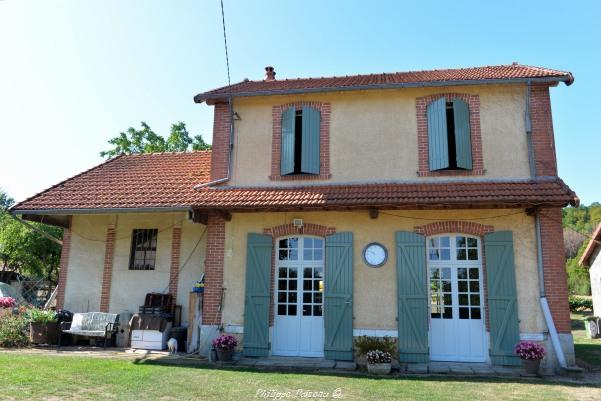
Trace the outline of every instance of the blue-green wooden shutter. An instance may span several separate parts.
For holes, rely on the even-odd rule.
[[[398,324],[398,336],[399,362],[422,363],[429,361],[428,336],[428,298],[425,256],[426,252],[424,236],[412,232],[398,231],[396,235],[396,249]]]
[[[500,231],[486,234],[484,238],[488,294],[488,303],[490,326],[490,354],[492,363],[498,365],[520,365],[520,360],[514,353],[514,346],[520,341],[515,270],[512,231]]]
[[[281,151],[281,175],[291,174],[294,172],[295,150],[295,121],[296,111],[295,107],[291,107],[283,112],[281,126],[282,124]]]
[[[319,174],[320,168],[320,112],[314,108],[310,107],[303,107],[302,112],[302,141],[301,164],[301,171],[304,173],[315,174]]]
[[[325,293],[324,298],[324,318],[325,338],[324,351],[326,359],[343,360],[353,360],[353,233],[346,232],[332,235],[326,237]]]
[[[244,331],[243,350],[244,356],[267,356],[269,352],[269,318],[270,296],[270,277],[272,258],[272,237],[267,235],[249,233],[247,239],[246,285],[245,298]]]
[[[456,156],[457,167],[472,170],[472,160],[471,137],[469,114],[469,108],[467,103],[460,99],[454,99],[453,102],[454,122],[455,130]]]
[[[442,98],[430,103],[427,108],[428,129],[429,147],[429,165],[431,171],[444,169],[449,167],[447,127],[446,110],[446,99]]]

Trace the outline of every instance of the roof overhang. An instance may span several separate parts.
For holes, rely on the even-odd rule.
[[[601,221],[592,235],[590,240],[584,252],[579,261],[579,264],[583,266],[590,266],[590,259],[597,247],[601,245]]]

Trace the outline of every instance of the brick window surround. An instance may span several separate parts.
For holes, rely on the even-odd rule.
[[[264,234],[272,236],[272,261],[270,279],[270,299],[269,322],[269,326],[272,327],[274,323],[274,306],[275,300],[274,296],[275,266],[276,239],[282,237],[296,235],[310,235],[322,237],[336,233],[336,229],[333,227],[309,223],[305,223],[302,228],[296,227],[292,224],[286,224],[264,229]]]
[[[173,297],[176,302],[177,299],[178,285],[179,281],[180,259],[181,239],[182,231],[182,227],[178,225],[174,227],[172,233],[171,256],[170,274],[169,281],[169,292]]]
[[[331,107],[330,103],[312,102],[295,102],[282,105],[272,106],[272,151],[271,174],[268,178],[273,181],[290,180],[322,180],[331,178],[330,169],[330,156],[329,152],[330,132],[330,117]],[[282,113],[292,107],[300,108],[305,107],[311,107],[317,109],[320,113],[320,173],[315,175],[307,174],[281,175],[281,157]]]
[[[489,331],[490,327],[488,304],[488,293],[486,267],[486,255],[484,249],[484,235],[488,233],[494,232],[494,227],[490,225],[485,225],[473,222],[461,221],[442,221],[435,222],[421,226],[414,226],[415,233],[423,235],[427,237],[442,234],[463,234],[476,236],[480,238],[480,248],[482,263],[483,302],[485,317],[486,330]]]
[[[63,243],[61,253],[60,267],[58,285],[57,293],[56,298],[56,309],[59,310],[64,308],[65,293],[67,281],[69,256],[70,252],[72,223],[72,219],[73,218],[69,217],[69,221],[68,228],[63,228]]]
[[[114,225],[110,224],[107,229],[106,235],[105,246],[104,263],[100,305],[100,312],[108,312],[109,310],[111,286],[112,284],[112,277],[114,254],[114,247],[115,243],[116,229]]]
[[[480,112],[480,101],[478,95],[455,93],[441,93],[418,98],[416,100],[416,110],[418,141],[418,176],[422,177],[439,176],[479,176],[484,175],[481,135]],[[429,164],[429,147],[427,117],[427,106],[432,102],[443,97],[450,99],[457,98],[465,101],[468,105],[470,117],[469,119],[470,123],[472,155],[472,170],[448,170],[430,171]]]

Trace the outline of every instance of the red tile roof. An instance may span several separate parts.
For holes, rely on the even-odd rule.
[[[226,99],[228,95],[239,96],[245,96],[270,95],[286,93],[297,93],[321,91],[354,90],[377,89],[385,87],[424,86],[442,86],[457,83],[485,83],[527,79],[538,80],[562,81],[569,85],[575,80],[570,72],[556,70],[540,67],[513,64],[505,65],[452,69],[403,72],[331,77],[290,79],[266,81],[244,81],[198,94],[194,98],[196,103],[208,102]]]
[[[601,245],[601,222],[600,222],[593,233],[587,246],[582,256],[579,261],[579,264],[585,266],[590,266],[590,258],[594,252],[597,246]]]
[[[577,205],[578,199],[573,191],[559,178],[541,179],[534,180],[515,181],[445,182],[415,183],[384,183],[341,185],[320,185],[299,187],[229,188],[205,188],[199,192],[194,207],[200,209],[261,210],[294,210],[328,208],[336,209],[370,207],[413,208],[426,207],[483,206],[527,207],[537,205],[564,206],[568,204]]]
[[[187,207],[196,200],[197,193],[192,186],[210,180],[211,151],[200,152],[139,154],[119,156],[60,183],[14,206],[11,211],[37,210],[140,208]]]

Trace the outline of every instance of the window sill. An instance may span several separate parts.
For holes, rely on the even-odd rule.
[[[418,171],[417,174],[420,177],[429,177],[452,176],[481,176],[485,175],[485,169],[474,169],[472,170],[451,170],[429,171]]]
[[[314,174],[316,175],[308,174],[296,174],[292,175],[270,175],[269,178],[272,181],[294,181],[315,180],[326,180],[331,178],[331,174]]]

